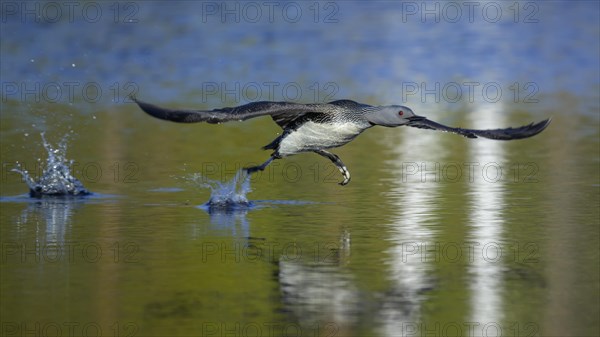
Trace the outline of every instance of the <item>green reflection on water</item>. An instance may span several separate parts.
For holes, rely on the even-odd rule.
[[[244,213],[214,217],[195,207],[208,200],[209,193],[180,179],[199,170],[212,179],[228,180],[240,166],[263,161],[269,153],[259,149],[281,131],[268,119],[221,125],[179,125],[152,120],[130,105],[83,115],[66,106],[39,106],[24,114],[6,113],[17,105],[9,101],[2,113],[2,197],[13,196],[27,191],[19,176],[7,171],[15,161],[34,166],[38,157],[45,157],[38,134],[42,125],[48,126],[47,137],[53,142],[71,128],[77,133],[66,154],[80,163],[75,174],[91,191],[115,197],[58,205],[21,202],[1,202],[2,272],[2,323],[25,322],[28,328],[56,323],[78,322],[75,332],[87,323],[96,322],[106,335],[118,329],[121,336],[134,331],[138,335],[195,335],[249,329],[259,326],[262,330],[301,327],[304,335],[381,334],[393,328],[442,329],[456,323],[465,330],[476,309],[477,274],[467,256],[454,260],[442,250],[411,263],[398,259],[397,251],[425,241],[445,247],[451,244],[463,245],[473,240],[475,229],[472,218],[478,204],[472,193],[472,183],[465,177],[455,182],[442,174],[438,182],[403,181],[402,165],[423,160],[444,165],[471,161],[468,151],[471,141],[444,133],[431,136],[444,147],[440,153],[423,148],[405,149],[403,158],[394,151],[410,137],[420,137],[424,130],[374,128],[349,145],[336,151],[353,173],[353,181],[344,188],[336,184],[342,177],[325,159],[309,153],[286,159],[252,182],[251,200],[296,200],[316,203],[296,205],[270,205]],[[502,143],[504,176],[496,187],[501,187],[502,203],[496,206],[501,218],[500,235],[495,241],[506,254],[492,266],[500,281],[492,291],[498,300],[496,322],[510,333],[548,335],[560,330],[586,335],[598,330],[598,172],[598,120],[583,114],[563,115],[560,104],[552,113],[554,122],[542,135],[525,141]],[[539,118],[515,110],[507,120],[516,125]],[[73,255],[56,256],[56,247],[73,249]],[[432,196],[421,203],[411,201],[410,197]],[[414,214],[419,222],[411,223],[406,214]],[[410,275],[417,275],[417,284],[407,281]],[[172,192],[152,189],[180,187]],[[559,101],[568,107],[569,98]]]

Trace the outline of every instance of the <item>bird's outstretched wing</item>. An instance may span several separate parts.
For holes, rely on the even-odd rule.
[[[132,100],[136,102],[142,110],[154,117],[165,120],[181,123],[188,123],[205,122],[215,124],[232,121],[240,121],[261,116],[268,115],[272,117],[275,122],[283,128],[290,122],[303,115],[312,112],[321,112],[323,104],[302,104],[287,102],[275,102],[265,101],[255,102],[235,107],[228,107],[210,110],[192,110],[170,109],[157,106],[149,103],[143,102],[132,97]]]
[[[481,137],[498,140],[509,140],[526,138],[534,136],[544,130],[550,123],[552,119],[547,119],[543,121],[515,128],[493,129],[482,130],[457,128],[446,126],[432,121],[422,116],[416,116],[411,118],[409,123],[405,125],[419,128],[437,130],[454,133],[470,138],[474,138]]]

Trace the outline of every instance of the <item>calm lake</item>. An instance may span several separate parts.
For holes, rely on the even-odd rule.
[[[600,4],[592,1],[504,2],[354,2],[248,2],[142,1],[120,2],[1,2],[1,54],[0,151],[2,166],[0,201],[0,327],[2,336],[598,336],[600,329]],[[280,134],[280,128],[267,117],[218,125],[168,123],[147,116],[127,97],[131,95],[159,105],[182,108],[210,109],[263,100],[315,103],[347,98],[373,105],[404,105],[438,123],[471,128],[505,128],[553,118],[549,128],[533,138],[503,142],[406,127],[392,128],[374,127],[343,148],[331,150],[342,158],[353,176],[348,186],[337,185],[343,178],[330,161],[311,152],[279,160],[241,186],[252,206],[233,210],[215,210],[202,206],[211,198],[211,188],[234,188],[232,180],[240,168],[265,162],[270,153],[260,149]],[[53,148],[64,138],[71,172],[93,195],[79,198],[29,198],[26,182],[13,169],[20,167],[39,178],[47,163],[41,133]]]

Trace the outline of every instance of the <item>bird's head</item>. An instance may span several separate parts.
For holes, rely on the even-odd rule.
[[[376,107],[368,111],[365,115],[366,119],[373,125],[379,125],[389,127],[394,127],[404,125],[418,119],[422,119],[425,117],[418,116],[409,108],[405,106],[395,105],[383,106]]]

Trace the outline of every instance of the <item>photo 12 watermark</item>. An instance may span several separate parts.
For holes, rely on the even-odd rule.
[[[59,336],[73,337],[80,336],[100,336],[123,337],[132,337],[137,336],[139,329],[139,325],[133,322],[115,322],[107,324],[93,321],[82,322],[74,321],[6,321],[2,320],[1,327],[2,336]]]
[[[201,243],[199,261],[202,263],[239,263],[276,262],[284,261],[288,262],[303,261],[310,261],[315,263],[332,264],[339,262],[341,253],[347,248],[343,242],[333,240],[329,241],[316,241],[309,244],[303,244],[295,241],[277,242],[249,242],[240,240],[231,242],[213,241],[206,241]]]
[[[129,97],[135,97],[138,93],[140,88],[138,84],[130,81],[122,83],[121,82],[105,83],[90,81],[53,81],[49,82],[39,81],[24,81],[20,82],[12,81],[7,81],[1,83],[2,91],[1,103],[5,103],[11,100],[18,101],[24,103],[62,103],[66,104],[79,102],[94,103],[106,101],[110,101],[114,103],[134,103]],[[71,67],[77,67],[73,63]]]
[[[69,162],[69,172],[71,176],[76,177],[83,183],[96,183],[102,181],[110,181],[114,183],[119,183],[130,184],[139,182],[139,178],[140,166],[135,162],[120,162],[102,163],[93,161],[87,162],[76,161]],[[22,162],[2,162],[0,180],[3,183],[16,180],[20,180],[25,182],[23,175],[14,170],[26,171],[32,178],[41,177],[47,168],[46,163],[37,161],[32,163]]]
[[[130,241],[126,242],[114,242],[110,243],[102,242],[52,242],[48,243],[32,242],[10,241],[3,241],[1,244],[1,260],[2,265],[9,264],[86,264],[109,263],[137,263],[141,260],[139,254],[140,246],[138,243]]]
[[[401,83],[401,99],[403,103],[416,100],[422,103],[441,103],[439,102],[452,103],[465,102],[472,103],[479,101],[490,103],[495,103],[503,100],[518,103],[539,103],[539,99],[538,94],[540,90],[539,85],[535,82],[514,82],[507,84],[503,84],[499,82],[490,82],[468,81],[457,82],[453,81],[447,82],[416,82],[408,81]]]
[[[1,23],[6,23],[10,21],[17,21],[24,24],[38,23],[49,24],[57,24],[83,22],[92,24],[109,22],[113,23],[134,24],[139,22],[139,17],[140,7],[139,2],[127,1],[2,1],[0,4],[0,19]]]
[[[492,337],[515,336],[539,336],[540,330],[539,324],[532,322],[521,322],[515,321],[497,322],[493,321],[487,322],[477,322],[473,321],[469,322],[463,322],[453,321],[447,322],[434,321],[430,322],[399,322],[400,328],[397,332],[399,337],[413,337],[436,336]]]
[[[536,162],[518,163],[478,162],[462,162],[464,163],[452,162],[443,163],[437,162],[401,162],[401,180],[403,183],[412,182],[419,182],[423,183],[432,182],[438,183],[442,182],[447,183],[453,183],[464,182],[473,183],[477,181],[482,181],[488,183],[510,182],[515,183],[538,183],[537,175],[540,170]]]
[[[239,103],[243,102],[264,101],[296,101],[319,102],[328,102],[334,100],[341,87],[335,82],[312,82],[308,83],[268,81],[260,82],[253,81],[249,82],[212,82],[203,82],[200,87],[200,95],[202,103],[212,102],[225,103],[234,102]]]
[[[331,24],[340,22],[340,7],[338,3],[333,1],[246,1],[203,1],[201,4],[201,19],[203,23],[297,23],[301,21],[306,22]]]
[[[338,336],[340,329],[337,323],[331,322],[317,322],[309,325],[305,324],[286,322],[215,322],[207,321],[201,323],[200,336],[206,337],[239,336],[263,336],[267,337],[284,336],[310,337],[319,336]]]
[[[400,5],[402,9],[401,19],[402,23],[416,22],[425,23],[492,23],[506,22],[532,24],[539,22],[539,3],[532,1],[402,1]]]
[[[476,261],[481,261],[492,264],[503,264],[509,261],[518,263],[529,264],[535,264],[540,262],[539,245],[533,242],[519,243],[521,242],[497,242],[493,241],[483,242],[426,242],[409,241],[400,243],[401,263],[437,263],[441,262],[450,263],[472,263]]]

